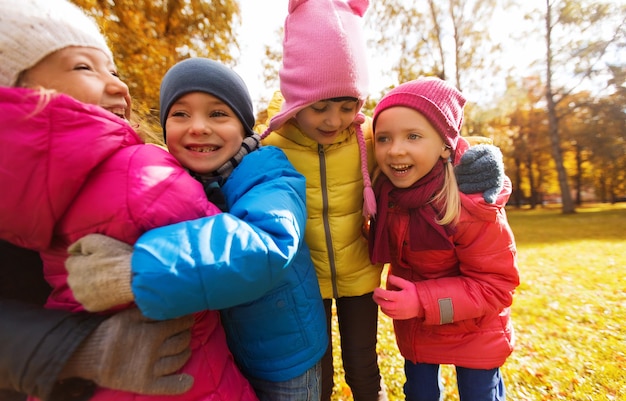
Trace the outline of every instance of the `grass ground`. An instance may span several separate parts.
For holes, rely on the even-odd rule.
[[[517,340],[516,350],[502,368],[509,401],[549,401],[556,400],[579,401],[626,401],[626,203],[612,205],[587,205],[577,209],[577,213],[564,216],[558,208],[544,208],[536,210],[508,210],[508,217],[516,238],[521,284],[517,289],[512,311]],[[396,346],[391,320],[381,313],[379,321],[379,338],[378,349],[381,370],[387,389],[390,401],[403,400],[402,387],[404,382],[403,363]],[[335,323],[333,337],[335,352],[335,386],[334,401],[352,401],[349,387],[344,382],[337,341],[338,335]],[[445,400],[458,400],[454,370],[448,365],[442,368],[446,392]]]

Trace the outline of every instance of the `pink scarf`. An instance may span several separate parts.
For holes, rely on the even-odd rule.
[[[435,220],[439,217],[440,211],[438,207],[431,202],[432,198],[442,187],[444,180],[444,161],[437,163],[430,172],[408,188],[396,188],[385,175],[381,175],[374,187],[378,207],[376,219],[372,223],[369,240],[370,259],[374,263],[390,263],[390,249],[389,228],[387,224],[387,212],[390,207],[398,207],[409,210],[409,219],[410,247],[411,251],[453,249],[454,245],[449,237],[456,231],[451,227],[437,224]]]

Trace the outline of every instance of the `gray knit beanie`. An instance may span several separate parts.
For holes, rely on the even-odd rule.
[[[165,124],[169,111],[174,102],[184,95],[191,92],[201,92],[209,94],[218,98],[228,105],[236,114],[246,131],[246,136],[252,136],[255,123],[252,101],[248,90],[242,78],[233,70],[219,62],[205,58],[190,58],[182,61],[170,68],[163,78],[160,89],[160,120],[163,130],[164,140],[166,135]]]
[[[14,86],[20,73],[32,67],[49,54],[70,46],[93,47],[101,50],[113,61],[113,56],[104,37],[95,22],[86,15],[80,8],[66,0],[0,0],[0,67],[0,86]]]

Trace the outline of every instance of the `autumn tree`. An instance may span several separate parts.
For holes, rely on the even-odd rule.
[[[588,136],[583,137],[588,151],[588,160],[591,165],[591,180],[601,201],[615,202],[619,200],[626,200],[626,98],[624,94],[626,88],[622,88],[621,92],[614,93],[607,97],[599,99],[588,106]]]
[[[604,121],[602,135],[608,138],[605,142],[608,149],[607,153],[611,156],[609,160],[611,168],[606,171],[609,173],[611,202],[615,202],[619,200],[626,201],[626,65],[622,66],[615,66],[611,67],[612,77],[609,81],[618,89],[612,94],[608,98],[600,100],[600,108],[602,111],[596,121]],[[597,179],[596,186],[600,182],[605,182]]]
[[[113,51],[118,69],[123,80],[129,85],[136,111],[141,115],[155,114],[158,109],[159,88],[161,80],[167,69],[180,60],[193,56],[202,56],[230,63],[232,59],[231,52],[238,45],[232,29],[239,21],[239,9],[238,2],[234,0],[166,0],[158,1],[136,0],[71,0],[93,16],[106,36]]]
[[[437,76],[449,81],[462,91],[477,93],[490,82],[486,77],[492,77],[497,65],[494,61],[498,53],[499,47],[492,39],[489,27],[498,4],[504,4],[504,0],[385,0],[371,3],[370,9],[366,15],[367,26],[374,32],[371,45],[375,48],[377,54],[381,53],[393,58],[396,62],[392,69],[398,83],[407,81],[423,75]]]
[[[544,92],[544,86],[539,76],[529,76],[522,80],[511,78],[507,80],[507,90],[495,100],[493,108],[481,110],[490,137],[494,138],[494,143],[502,149],[507,174],[511,178],[513,185],[513,193],[509,202],[519,207],[527,202],[532,209],[543,202],[545,194],[551,192],[552,188],[553,176],[550,172],[553,167],[550,157],[545,108],[542,103]]]
[[[604,156],[603,148],[607,132],[611,138],[614,133],[605,131],[605,120],[598,117],[604,114],[597,101],[589,91],[581,91],[570,95],[559,104],[559,108],[566,108],[567,113],[557,110],[557,114],[562,115],[559,124],[562,148],[569,149],[569,162],[565,159],[565,165],[573,185],[574,203],[579,206],[583,201],[583,193],[593,190],[594,153],[600,152],[595,160],[599,162]]]
[[[626,19],[626,6],[611,2],[570,0],[546,0],[545,19],[546,75],[546,97],[550,139],[561,192],[563,213],[575,213],[575,206],[571,195],[568,177],[564,164],[560,123],[564,113],[570,112],[567,107],[558,107],[560,103],[574,91],[586,84],[591,85],[600,81],[617,57],[618,49],[624,47]]]
[[[510,99],[497,100],[493,109],[478,108],[471,101],[467,108],[463,135],[480,135],[500,138],[497,144],[505,150],[505,162],[513,165],[509,171],[516,175],[516,190],[520,200],[524,189],[532,205],[540,202],[543,193],[560,193],[564,214],[575,211],[569,182],[573,180],[577,203],[582,201],[582,193],[588,189],[590,180],[605,186],[597,191],[614,200],[619,195],[622,187],[623,145],[624,103],[609,107],[610,99],[617,102],[623,97],[625,69],[622,55],[626,44],[625,32],[626,8],[623,2],[584,0],[546,0],[546,11],[533,10],[521,26],[512,27],[508,35],[491,40],[488,28],[496,15],[505,16],[516,6],[528,9],[532,6],[521,1],[471,0],[387,0],[372,3],[366,19],[372,36],[370,46],[378,57],[395,59],[391,72],[396,82],[403,82],[424,75],[435,75],[451,81],[472,99],[486,100],[478,95],[481,89],[497,81],[501,59],[494,63],[502,45],[533,46],[530,38],[541,35],[545,44],[544,55],[525,64],[533,70],[517,70],[517,82],[523,83],[531,73],[541,77],[528,92],[529,101],[518,109],[510,109]]]

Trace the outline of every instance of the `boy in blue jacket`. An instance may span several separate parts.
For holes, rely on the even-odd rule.
[[[77,300],[91,312],[134,301],[145,316],[155,319],[167,319],[207,309],[220,309],[230,348],[239,366],[254,388],[260,400],[318,400],[320,395],[320,361],[328,345],[324,311],[318,283],[308,249],[303,239],[306,214],[304,177],[294,169],[280,149],[270,146],[260,147],[259,136],[253,132],[254,120],[252,103],[245,84],[235,72],[220,63],[202,58],[191,58],[174,65],[163,78],[160,95],[160,118],[167,147],[172,154],[204,187],[208,198],[226,213],[155,229],[143,235],[132,248],[126,244],[97,234],[85,237],[70,248],[74,256],[67,261],[68,281]],[[120,281],[118,277],[132,277],[131,281]]]

